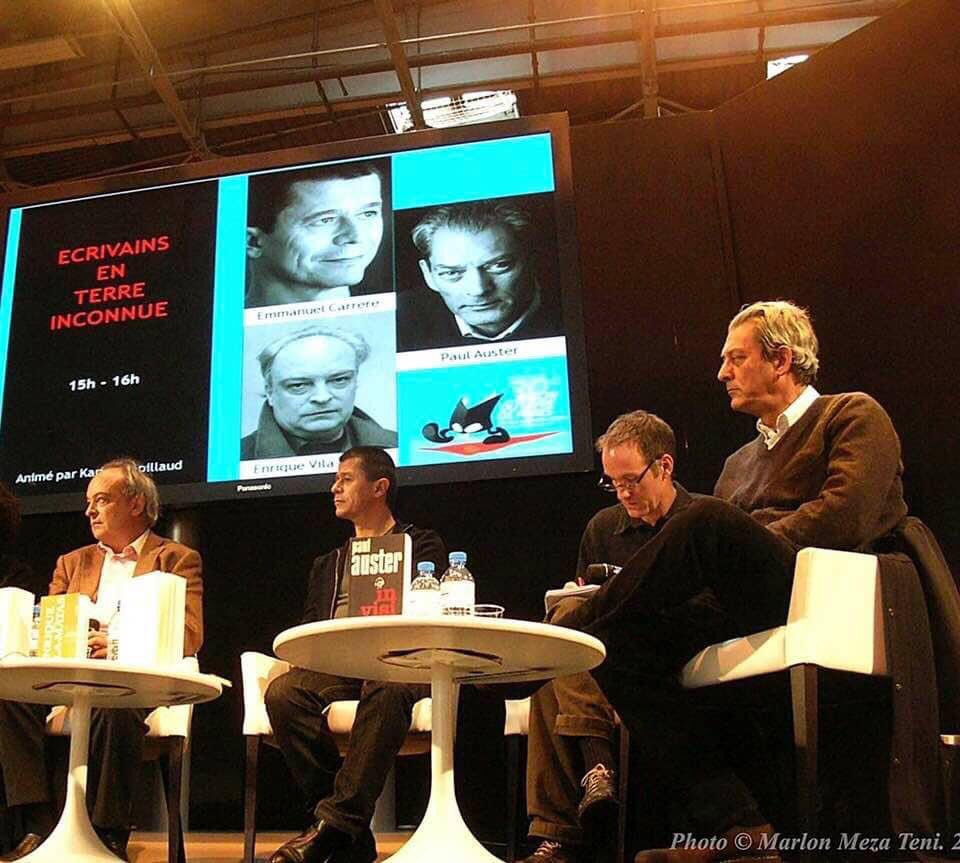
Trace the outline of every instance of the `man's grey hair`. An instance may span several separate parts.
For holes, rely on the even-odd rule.
[[[816,379],[819,368],[819,345],[808,311],[789,301],[778,300],[758,302],[744,306],[729,324],[728,331],[751,320],[755,323],[755,330],[765,359],[774,360],[778,348],[787,347],[793,352],[792,369],[799,384],[812,384]]]
[[[366,340],[361,334],[347,330],[338,329],[321,325],[312,324],[298,328],[276,339],[263,348],[258,355],[258,359],[265,387],[269,391],[272,386],[271,373],[276,356],[284,348],[293,342],[307,338],[318,337],[334,338],[343,342],[353,349],[358,367],[369,357],[370,349]]]
[[[120,492],[127,497],[143,496],[145,503],[144,511],[151,527],[155,525],[159,517],[160,509],[160,502],[158,489],[153,479],[143,470],[135,459],[128,457],[121,457],[107,462],[100,467],[98,471],[113,470],[119,470],[123,475],[123,484]]]
[[[605,432],[597,438],[595,445],[597,451],[602,453],[604,449],[620,446],[634,446],[649,460],[654,460],[665,454],[676,457],[676,444],[674,432],[669,424],[654,414],[641,410],[636,410],[619,416],[609,425]],[[658,464],[653,470],[655,475],[659,475],[660,468]]]
[[[477,233],[490,229],[502,228],[512,236],[517,246],[517,252],[528,254],[532,231],[531,215],[524,209],[508,202],[491,200],[480,201],[439,206],[428,211],[413,229],[411,234],[414,244],[425,259],[429,260],[434,236],[439,229],[446,229]]]

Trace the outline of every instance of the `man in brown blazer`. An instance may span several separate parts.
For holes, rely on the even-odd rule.
[[[50,583],[49,594],[83,593],[95,602],[95,614],[103,623],[108,620],[126,581],[156,570],[179,575],[187,580],[184,645],[184,655],[195,655],[203,641],[201,558],[196,551],[152,532],[159,514],[159,496],[153,480],[131,459],[120,459],[106,463],[88,485],[86,515],[96,542],[59,557]],[[147,709],[93,709],[87,791],[92,823],[103,841],[120,859],[126,859],[131,803],[139,775]],[[0,700],[0,760],[8,806],[20,808],[25,835],[15,850],[0,857],[0,861],[16,860],[34,850],[51,830],[54,818],[50,800],[44,751],[46,707]],[[91,632],[87,652],[91,658],[107,658],[107,638],[102,632]]]

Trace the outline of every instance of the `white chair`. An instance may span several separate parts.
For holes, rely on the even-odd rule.
[[[505,710],[504,734],[507,746],[507,794],[506,863],[512,863],[516,858],[518,839],[518,825],[524,823],[527,812],[521,812],[519,790],[526,777],[521,772],[520,743],[529,733],[530,697],[519,699],[505,699]],[[619,798],[616,853],[616,860],[623,861],[625,853],[629,756],[629,734],[623,723],[618,723],[619,750],[618,757],[618,790]]]
[[[685,688],[699,688],[789,670],[792,697],[799,832],[816,834],[816,805],[818,726],[818,670],[827,669],[876,676],[887,676],[884,621],[877,558],[873,555],[806,547],[798,554],[787,621],[783,626],[706,647],[685,664],[680,677]]]
[[[175,705],[155,708],[144,720],[148,728],[143,757],[143,761],[158,760],[164,787],[167,812],[168,854],[168,863],[185,863],[183,816],[189,794],[188,784],[184,781],[185,753],[189,742],[193,711],[193,705]],[[56,706],[49,712],[46,722],[46,733],[51,736],[70,736],[70,709],[64,706]],[[177,667],[187,671],[199,672],[197,657],[186,657]]]
[[[291,668],[288,662],[260,653],[249,651],[241,654],[241,666],[244,704],[243,731],[246,741],[246,756],[244,790],[244,850],[243,863],[251,863],[254,859],[256,828],[257,765],[261,740],[275,746],[273,732],[265,705],[265,693],[271,682]],[[431,699],[425,697],[414,704],[410,730],[398,755],[413,755],[429,752],[431,743]],[[346,751],[357,708],[358,700],[332,702],[326,713],[327,726],[333,735],[341,755]],[[392,813],[393,785],[389,782],[377,805],[378,811],[374,818],[374,829],[391,817],[382,810],[389,808]]]

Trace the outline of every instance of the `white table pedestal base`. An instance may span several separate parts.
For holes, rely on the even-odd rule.
[[[27,863],[117,863],[117,858],[102,843],[93,828],[87,812],[86,793],[91,707],[90,695],[80,690],[74,694],[71,709],[71,732],[69,766],[65,804],[60,819],[51,835],[35,851],[21,859]]]
[[[423,863],[423,861],[442,860],[460,863],[500,863],[499,859],[487,851],[471,833],[462,818],[455,795],[453,760],[453,747],[456,688],[453,682],[454,669],[449,665],[434,660],[431,667],[432,729],[431,756],[431,791],[428,805],[423,821],[403,847],[390,858],[391,863]]]
[[[305,623],[282,632],[273,640],[276,656],[299,667],[361,679],[423,684],[429,679],[432,689],[431,791],[427,810],[421,825],[400,850],[390,858],[392,863],[497,863],[498,859],[484,848],[471,833],[461,815],[455,795],[453,744],[456,710],[456,690],[454,684],[543,680],[585,671],[601,663],[606,653],[602,643],[591,635],[547,624],[466,616],[420,619],[398,616],[372,616]],[[478,780],[471,789],[483,793]]]

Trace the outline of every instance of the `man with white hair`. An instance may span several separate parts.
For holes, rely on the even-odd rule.
[[[287,333],[268,344],[258,356],[266,397],[256,429],[241,441],[241,459],[273,458],[343,452],[355,446],[396,447],[397,432],[382,428],[372,417],[355,405],[360,365],[369,357],[370,347],[360,333],[317,325],[306,325]]]
[[[196,551],[152,532],[159,515],[159,495],[155,484],[133,459],[123,458],[105,463],[88,484],[86,513],[95,542],[59,557],[49,587],[49,594],[81,593],[94,600],[94,617],[105,625],[116,609],[123,587],[131,578],[155,571],[172,573],[186,579],[184,656],[196,655],[203,641],[201,558]],[[115,855],[125,860],[133,796],[138,783],[147,709],[94,709],[92,713],[87,788],[92,823],[99,836]],[[14,851],[0,857],[4,861],[18,860],[38,847],[54,825],[44,752],[45,722],[48,707],[0,700],[0,761],[8,806],[19,808],[26,833]],[[87,655],[95,659],[107,658],[106,636],[100,632],[90,632]]]
[[[812,386],[818,367],[818,343],[807,312],[790,302],[759,302],[745,308],[730,322],[718,376],[729,394],[732,409],[757,416],[758,436],[728,458],[714,491],[717,497],[697,499],[675,516],[590,598],[554,622],[596,634],[607,646],[607,661],[592,674],[661,776],[671,805],[671,829],[717,840],[704,847],[682,847],[641,852],[635,863],[706,863],[766,855],[764,859],[779,860],[778,854],[759,838],[773,832],[751,794],[717,745],[715,734],[691,708],[678,682],[678,672],[693,654],[716,640],[721,618],[714,617],[706,628],[670,626],[670,613],[706,589],[713,591],[728,621],[725,638],[778,626],[786,619],[796,553],[806,545],[865,552],[890,535],[906,517],[899,440],[888,415],[876,401],[861,392],[822,396]]]

